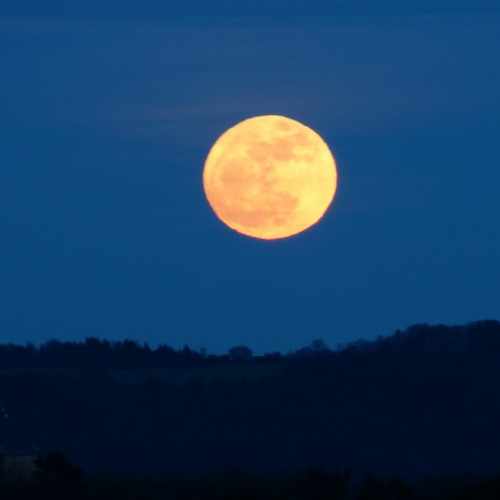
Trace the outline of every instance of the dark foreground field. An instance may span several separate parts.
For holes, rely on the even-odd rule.
[[[0,498],[4,500],[138,500],[239,500],[277,500],[296,499],[313,500],[317,499],[350,500],[498,500],[500,496],[500,473],[490,477],[465,474],[454,476],[429,477],[410,482],[396,476],[382,478],[367,474],[356,480],[352,480],[349,469],[327,471],[321,467],[309,467],[293,474],[283,473],[262,476],[229,469],[190,479],[139,479],[102,476],[67,482],[52,478],[44,478],[28,482],[0,483]]]

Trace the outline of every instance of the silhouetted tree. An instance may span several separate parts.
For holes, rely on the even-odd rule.
[[[37,457],[35,464],[42,475],[42,477],[53,481],[67,483],[74,483],[79,481],[82,476],[82,470],[78,467],[68,462],[63,453],[59,452],[49,452],[45,457],[41,456]]]
[[[253,353],[249,347],[245,346],[236,346],[229,349],[228,353],[231,361],[248,361],[252,359]]]
[[[319,353],[324,352],[329,350],[324,340],[320,339],[316,339],[311,342],[311,348],[315,353]]]
[[[342,470],[337,469],[331,473],[327,472],[322,466],[309,466],[295,476],[295,491],[299,494],[300,498],[315,500],[325,500],[329,499],[342,500],[348,498],[348,484],[351,473],[349,469]]]
[[[357,500],[414,500],[415,496],[412,488],[402,477],[394,477],[390,479],[383,479],[371,474],[366,474],[363,480],[357,487]]]

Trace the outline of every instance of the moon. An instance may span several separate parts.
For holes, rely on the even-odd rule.
[[[295,120],[279,115],[265,115],[247,119],[237,124],[221,135],[210,150],[205,163],[203,174],[203,185],[208,202],[219,219],[235,231],[254,238],[269,240],[284,238],[300,233],[318,222],[323,216],[333,200],[337,185],[337,172],[334,158],[326,143],[315,131]]]

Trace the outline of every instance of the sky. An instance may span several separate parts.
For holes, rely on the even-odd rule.
[[[281,0],[263,2],[126,0],[78,1],[2,0],[0,14],[0,343],[40,343],[52,339],[82,341],[87,337],[137,341],[221,353],[236,345],[247,345],[257,354],[298,349],[320,338],[331,348],[361,339],[372,339],[418,323],[461,324],[481,319],[500,319],[500,64],[500,3],[486,0],[357,1]],[[219,221],[208,206],[202,186],[203,164],[210,148],[223,131],[248,117],[276,113],[303,122],[322,136],[334,154],[339,174],[335,200],[321,221],[304,233],[283,240],[263,241],[237,234]]]

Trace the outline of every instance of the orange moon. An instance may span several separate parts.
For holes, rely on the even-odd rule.
[[[204,166],[203,183],[208,202],[220,220],[235,231],[251,237],[269,240],[289,237],[305,230],[320,220],[333,200],[337,184],[337,174],[335,161],[327,145],[317,133],[303,124],[283,116],[267,115],[250,118],[239,123],[222,134],[210,150]]]

